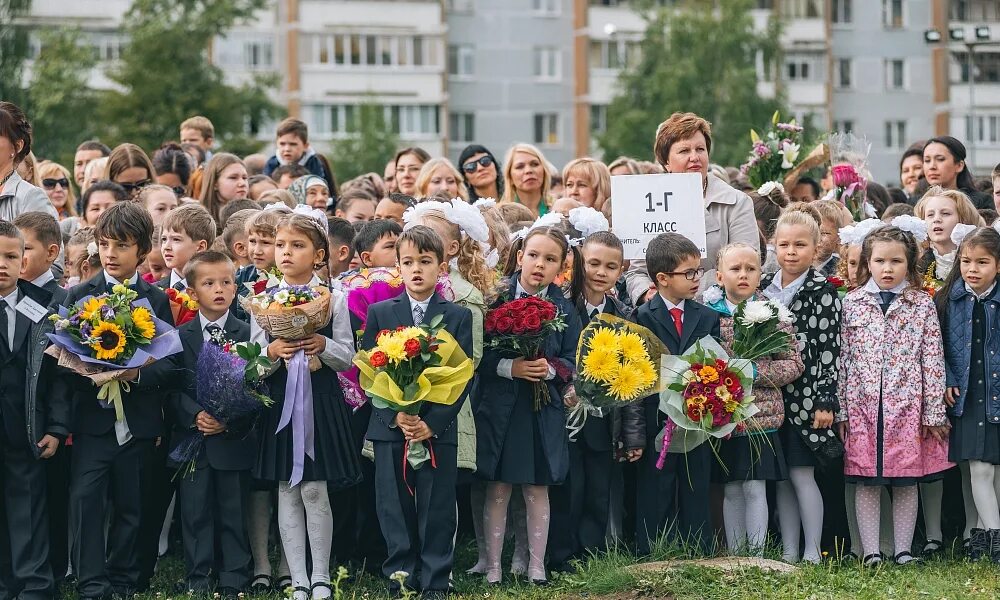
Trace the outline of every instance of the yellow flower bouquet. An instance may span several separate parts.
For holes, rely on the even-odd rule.
[[[57,314],[50,315],[49,319],[54,322],[55,332],[48,335],[53,344],[45,351],[57,359],[59,365],[88,378],[101,388],[97,397],[115,409],[117,421],[125,418],[121,398],[121,387],[125,385],[119,379],[126,370],[141,367],[181,351],[182,347],[176,329],[155,316],[147,299],[137,300],[138,292],[120,283],[109,293],[83,298],[70,307],[60,307]]]
[[[578,378],[574,385],[577,396],[583,404],[596,409],[614,408],[630,404],[661,391],[660,369],[661,355],[669,353],[662,342],[647,328],[611,315],[601,314],[598,319],[591,321],[582,331],[576,359]]]

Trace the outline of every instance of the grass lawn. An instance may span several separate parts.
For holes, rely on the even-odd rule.
[[[790,574],[772,573],[753,568],[727,573],[704,567],[683,567],[667,571],[634,573],[626,569],[636,561],[627,555],[611,553],[580,564],[577,574],[557,576],[546,588],[533,587],[522,580],[505,579],[503,586],[496,588],[486,586],[482,577],[465,575],[464,571],[473,561],[473,548],[468,544],[460,548],[456,573],[457,599],[500,600],[528,600],[554,598],[587,598],[599,600],[668,599],[714,600],[761,599],[817,600],[920,599],[946,600],[1000,598],[1000,567],[987,563],[970,563],[959,560],[948,552],[944,558],[917,565],[902,567],[888,565],[873,569],[864,569],[854,560],[833,561],[817,566],[805,566]],[[176,591],[176,584],[183,579],[182,560],[170,557],[160,564],[152,593],[141,598],[165,600],[179,600],[188,596]],[[371,600],[389,598],[384,581],[364,574],[357,581],[342,585],[342,598],[346,600]],[[670,550],[660,550],[654,559],[671,558]]]

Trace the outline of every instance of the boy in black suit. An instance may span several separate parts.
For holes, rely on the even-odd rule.
[[[74,445],[71,468],[70,503],[74,563],[78,577],[79,598],[103,598],[113,594],[129,596],[144,582],[140,582],[139,562],[143,550],[138,543],[144,503],[150,492],[150,475],[155,466],[155,444],[163,434],[163,405],[166,385],[176,373],[171,360],[159,360],[148,366],[126,371],[121,378],[129,387],[123,389],[124,420],[117,422],[114,409],[97,398],[98,389],[90,380],[74,374],[65,374],[75,388],[71,398],[75,411],[73,423]],[[65,303],[70,306],[82,298],[108,292],[113,285],[127,282],[137,293],[139,299],[147,298],[157,318],[172,324],[169,302],[163,291],[143,280],[136,271],[151,249],[153,225],[149,214],[140,204],[121,202],[112,206],[99,217],[94,231],[103,270],[96,276],[70,290]],[[112,513],[109,539],[105,545],[105,522],[109,509]],[[113,505],[110,510],[107,502],[109,495]]]
[[[67,394],[55,376],[55,361],[44,353],[53,326],[47,317],[51,294],[18,278],[24,264],[24,239],[12,222],[0,221],[0,483],[4,538],[0,540],[0,563],[4,568],[6,591],[12,597],[34,600],[51,599],[55,592],[53,577],[49,562],[49,542],[45,459],[51,458],[69,433],[70,408]]]
[[[662,431],[666,416],[658,410],[659,394],[644,399],[646,430],[646,450],[640,464],[637,479],[636,538],[639,554],[649,554],[655,539],[668,529],[683,542],[689,543],[708,553],[712,535],[709,506],[709,490],[713,456],[707,442],[684,454],[669,454],[663,471],[656,468],[660,448],[656,447],[655,438]],[[673,354],[682,355],[704,336],[720,337],[720,324],[717,312],[693,300],[698,291],[703,273],[699,249],[689,240],[678,234],[664,233],[651,240],[646,252],[646,265],[650,277],[656,284],[657,294],[637,310],[636,322],[654,332]]]
[[[19,277],[51,294],[50,308],[56,309],[64,304],[67,293],[59,284],[51,270],[60,253],[62,236],[58,221],[48,213],[36,211],[19,214],[13,221],[24,239],[24,264]],[[49,559],[57,586],[67,573],[69,556],[69,514],[68,495],[71,453],[72,445],[63,445],[57,453],[45,462],[48,493]]]
[[[215,569],[218,573],[218,592],[224,598],[235,598],[249,584],[251,556],[245,523],[245,505],[251,470],[256,458],[256,439],[245,424],[224,424],[218,422],[197,403],[197,360],[205,343],[218,343],[223,338],[229,342],[248,342],[251,328],[228,310],[235,296],[235,265],[224,253],[210,250],[197,254],[187,262],[183,275],[193,300],[199,303],[199,316],[179,328],[183,352],[172,357],[181,373],[182,392],[171,396],[171,405],[176,425],[173,447],[195,428],[205,435],[204,447],[197,458],[195,473],[179,478],[179,499],[188,590],[196,594],[210,594],[212,590],[209,575]],[[217,547],[222,556],[215,556]]]
[[[457,430],[455,421],[464,398],[450,406],[426,403],[418,415],[412,416],[386,409],[374,409],[366,437],[373,442],[375,458],[376,510],[389,553],[382,570],[387,577],[398,571],[409,573],[408,588],[423,591],[423,598],[442,598],[447,595],[454,554],[454,538],[456,527]],[[457,341],[468,356],[472,356],[472,316],[469,310],[440,298],[435,292],[436,282],[445,265],[443,243],[434,231],[425,226],[416,226],[402,233],[397,240],[396,251],[406,294],[369,306],[361,347],[369,350],[375,346],[378,331],[428,322],[439,314],[444,316],[444,327]],[[436,463],[414,470],[404,464],[404,440],[427,443]]]
[[[552,488],[552,505],[568,506],[568,510],[553,511],[549,545],[550,568],[555,571],[572,571],[567,561],[604,550],[610,516],[609,511],[613,486],[616,479],[616,457],[633,462],[642,458],[645,444],[645,430],[643,406],[637,402],[619,409],[589,414],[583,427],[569,445],[570,470],[566,483]],[[632,312],[611,294],[623,269],[623,244],[612,232],[598,232],[587,237],[581,247],[584,265],[583,296],[576,305],[584,327],[602,313],[629,320]],[[575,390],[571,384],[564,397],[565,404],[572,409],[578,403]]]

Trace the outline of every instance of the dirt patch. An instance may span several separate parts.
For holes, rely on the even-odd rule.
[[[749,557],[721,557],[717,558],[692,560],[674,560],[644,563],[629,566],[625,568],[628,572],[636,573],[655,572],[690,566],[711,568],[725,572],[739,571],[748,568],[756,568],[766,571],[780,573],[793,573],[799,568],[783,562],[768,559]]]

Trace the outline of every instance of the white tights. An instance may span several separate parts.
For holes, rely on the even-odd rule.
[[[487,560],[486,580],[491,583],[499,582],[501,578],[501,557],[506,529],[508,507],[513,485],[500,482],[492,482],[487,485],[483,527],[485,536]],[[529,556],[527,572],[529,578],[535,580],[546,580],[544,562],[549,528],[550,512],[547,486],[521,485],[525,506],[528,537],[527,543]]]
[[[973,499],[978,516],[978,525],[982,528],[988,530],[1000,529],[1000,508],[998,508],[998,497],[1000,497],[1000,467],[992,464],[980,461],[968,461],[968,465],[970,476],[971,495]]]
[[[865,554],[859,529],[856,503],[857,485],[848,481],[845,485],[845,502],[850,538],[850,549],[858,558],[862,558]],[[882,488],[880,507],[880,513],[879,540],[881,552],[887,556],[894,555],[894,537],[892,523],[892,501],[887,489]]]
[[[942,502],[944,490],[944,481],[936,481],[930,483],[920,484],[920,499],[923,504],[924,523],[927,540],[943,540],[942,525]],[[969,462],[960,462],[959,466],[961,475],[963,502],[965,517],[965,525],[963,539],[969,539],[973,528],[982,527],[977,510],[977,504],[974,499]]]
[[[783,545],[783,559],[787,562],[797,562],[800,557],[799,539],[800,531],[804,532],[805,544],[801,558],[806,562],[819,563],[821,559],[820,548],[824,515],[823,500],[814,476],[814,467],[790,467],[789,472],[789,480],[777,482],[776,490],[777,510]]]
[[[294,587],[310,588],[310,584],[329,583],[329,564],[331,552],[333,525],[332,514],[326,481],[308,481],[291,488],[287,482],[279,482],[278,487],[278,517],[279,531]],[[306,545],[307,541],[312,559],[312,575],[310,580],[306,563]],[[312,598],[325,598],[330,596],[329,590],[320,587]],[[296,590],[292,600],[305,600],[309,595]]]
[[[746,481],[727,483],[724,488],[724,501],[723,510],[727,545],[731,554],[735,554],[745,549],[751,552],[757,552],[762,549],[766,541],[768,520],[768,507],[765,481],[750,480]]]
[[[865,555],[879,554],[880,550],[879,536],[882,492],[884,488],[880,486],[856,485],[856,506],[859,531]],[[898,556],[902,553],[910,551],[916,520],[918,504],[918,496],[917,485],[902,487],[894,487],[892,491],[892,517],[894,540],[894,554]]]
[[[252,491],[249,495],[248,522],[248,534],[254,565],[254,575],[265,575],[270,577],[272,573],[268,552],[272,505],[272,493],[269,489],[262,491]],[[279,563],[278,574],[279,578],[289,574],[288,568],[284,553],[280,544],[278,544]]]

